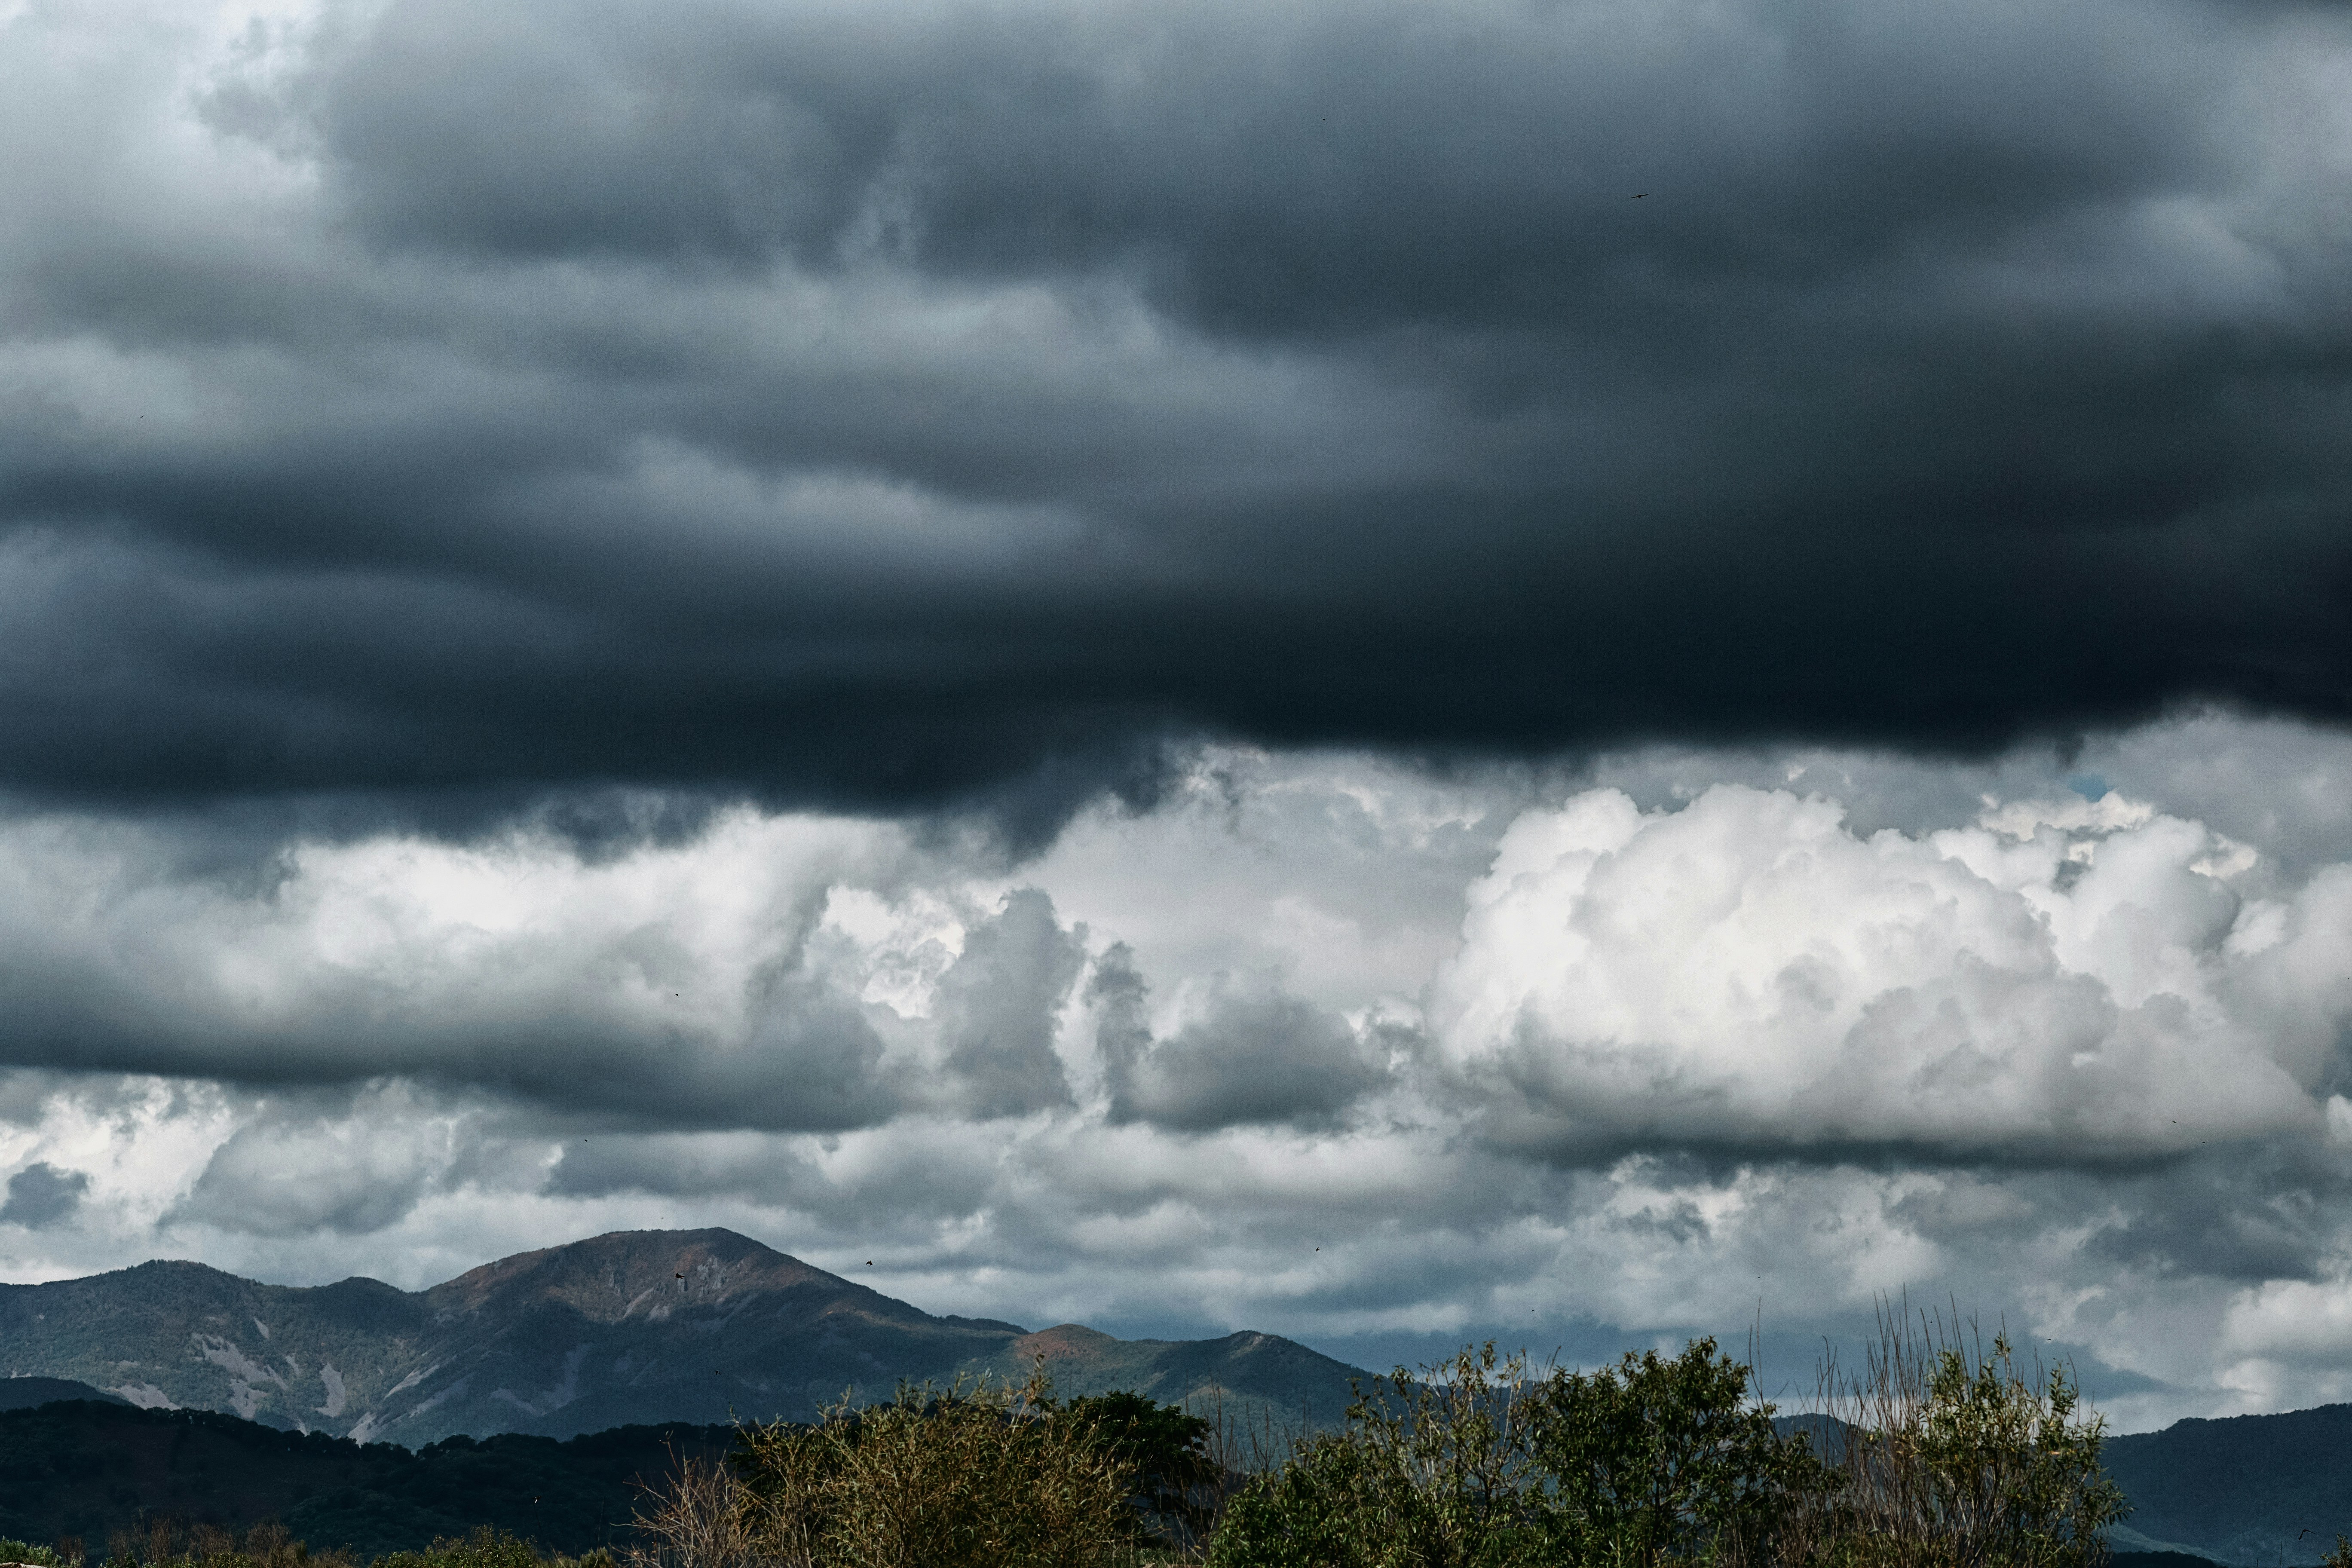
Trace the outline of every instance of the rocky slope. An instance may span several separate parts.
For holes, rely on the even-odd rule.
[[[0,1288],[0,1373],[77,1379],[142,1406],[207,1408],[278,1426],[415,1446],[455,1434],[530,1433],[560,1437],[635,1423],[807,1417],[848,1390],[864,1398],[885,1395],[899,1382],[984,1371],[1013,1376],[1044,1352],[1060,1391],[1072,1394],[1127,1386],[1169,1401],[1223,1399],[1240,1415],[1286,1424],[1334,1419],[1346,1405],[1351,1368],[1276,1337],[1244,1333],[1206,1342],[1123,1342],[1070,1324],[1033,1335],[1013,1323],[932,1315],[726,1230],[619,1233],[499,1260],[418,1293],[361,1278],[311,1289],[263,1285],[193,1263],[163,1261],[78,1280]]]

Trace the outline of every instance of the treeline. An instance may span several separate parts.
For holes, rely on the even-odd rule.
[[[684,1459],[723,1456],[736,1435],[731,1426],[627,1426],[562,1441],[522,1435],[447,1438],[420,1449],[280,1430],[212,1412],[143,1410],[115,1403],[71,1402],[0,1412],[0,1537],[68,1546],[69,1555],[104,1561],[126,1529],[146,1541],[159,1528],[180,1532],[163,1543],[174,1552],[213,1551],[222,1541],[276,1526],[316,1551],[341,1550],[362,1563],[489,1526],[556,1552],[575,1555],[618,1541],[646,1498]]]
[[[1825,1368],[1817,1408],[1792,1423],[1758,1397],[1748,1370],[1702,1339],[1673,1356],[1641,1352],[1592,1373],[1534,1365],[1486,1346],[1433,1367],[1371,1381],[1334,1430],[1280,1435],[1125,1394],[1060,1400],[1039,1367],[1026,1383],[908,1386],[879,1406],[838,1406],[815,1422],[666,1433],[661,1465],[637,1467],[634,1520],[614,1529],[605,1495],[593,1549],[564,1548],[530,1524],[561,1496],[531,1486],[563,1476],[507,1468],[496,1499],[470,1489],[435,1500],[446,1516],[488,1509],[508,1521],[446,1534],[425,1549],[368,1552],[343,1536],[266,1521],[241,1531],[153,1513],[100,1540],[37,1546],[0,1540],[0,1560],[52,1568],[1132,1568],[1181,1563],[1215,1568],[2102,1568],[2126,1501],[2101,1465],[2105,1424],[2084,1409],[2069,1370],[2024,1367],[2005,1338],[1962,1342],[1934,1329],[1885,1333],[1858,1376]],[[586,1444],[606,1460],[603,1481],[642,1453],[652,1428],[556,1445],[542,1439],[457,1440],[421,1452],[359,1450],[412,1482],[458,1460],[495,1459],[473,1478],[490,1481],[502,1464]],[[349,1468],[355,1446],[277,1433],[279,1447]],[[176,1452],[185,1473],[234,1489],[237,1475],[197,1447]],[[111,1451],[114,1479],[158,1458],[153,1442]],[[302,1498],[289,1514],[351,1494],[352,1473],[340,1489]],[[181,1433],[209,1434],[219,1417],[180,1421]],[[2352,1547],[2339,1541],[2329,1565],[2352,1568]],[[62,1458],[89,1489],[109,1481]]]
[[[883,1407],[836,1409],[817,1426],[749,1427],[727,1461],[690,1466],[645,1518],[633,1554],[642,1568],[1094,1568],[1153,1562],[1203,1562],[1211,1568],[1645,1568],[1675,1563],[1736,1568],[2096,1568],[2125,1503],[2098,1462],[2105,1432],[2064,1369],[2027,1374],[2004,1338],[1975,1348],[1891,1339],[1860,1378],[1835,1390],[1833,1420],[1784,1434],[1750,1387],[1749,1371],[1702,1339],[1674,1358],[1645,1352],[1594,1373],[1535,1368],[1487,1348],[1361,1390],[1341,1429],[1301,1436],[1261,1464],[1238,1466],[1213,1422],[1140,1401],[1055,1400],[1040,1374],[1024,1388],[908,1389]]]

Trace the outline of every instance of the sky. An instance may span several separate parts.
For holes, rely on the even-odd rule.
[[[2073,1359],[2119,1427],[2352,1397],[2352,10],[2279,0],[1302,0],[1280,7],[1208,1],[0,0],[0,1279],[45,1280],[176,1256],[289,1284],[364,1274],[416,1288],[501,1255],[620,1228],[723,1225],[932,1310],[1179,1337],[1260,1328],[1376,1367],[1491,1336],[1576,1359],[1754,1331],[1789,1377],[1890,1300],[1940,1303]]]

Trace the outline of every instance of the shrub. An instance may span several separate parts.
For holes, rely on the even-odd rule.
[[[1839,1568],[1899,1564],[1903,1568],[2095,1568],[2108,1558],[2105,1531],[2126,1511],[2121,1491],[2102,1469],[2105,1418],[2080,1412],[2080,1389],[2067,1368],[2023,1370],[2006,1334],[1964,1347],[1940,1319],[1898,1320],[1882,1312],[1880,1342],[1863,1376],[1839,1387],[1833,1369],[1824,1372],[1832,1414],[1845,1421],[1849,1434],[1843,1465],[1850,1485],[1817,1521],[1818,1556]]]
[[[1664,1561],[1769,1562],[1785,1526],[1838,1482],[1804,1446],[1775,1436],[1769,1406],[1747,1406],[1747,1369],[1717,1355],[1714,1341],[1701,1340],[1670,1361],[1649,1352],[1590,1375],[1557,1370],[1529,1378],[1523,1357],[1498,1358],[1492,1344],[1414,1375],[1400,1368],[1349,1410],[1347,1430],[1309,1440],[1288,1464],[1247,1489],[1230,1508],[1209,1559],[1215,1568],[1500,1568],[1525,1563],[1654,1564]]]
[[[689,1458],[681,1463],[667,1488],[652,1493],[649,1507],[640,1510],[635,1521],[640,1541],[626,1552],[632,1568],[739,1568],[761,1558],[761,1543],[752,1539],[751,1502],[727,1463]],[[808,1562],[806,1551],[771,1552],[790,1566]]]
[[[1652,1351],[1624,1356],[1620,1365],[1586,1375],[1556,1371],[1540,1387],[1530,1412],[1535,1462],[1548,1493],[1541,1502],[1554,1560],[1634,1566],[1671,1562],[1770,1563],[1780,1557],[1793,1525],[1843,1482],[1813,1455],[1802,1433],[1783,1440],[1772,1424],[1773,1405],[1748,1402],[1749,1369],[1717,1353],[1716,1341],[1702,1338],[1670,1361]]]
[[[106,1568],[359,1568],[356,1561],[341,1549],[314,1553],[278,1521],[264,1520],[240,1536],[217,1526],[158,1516],[141,1520],[138,1529],[119,1529],[110,1536]],[[437,1539],[425,1550],[394,1552],[376,1558],[371,1568],[616,1568],[612,1554],[599,1547],[577,1558],[541,1556],[534,1546],[494,1527],[483,1526],[466,1536]],[[76,1553],[0,1541],[0,1560],[34,1563],[38,1568],[79,1568],[84,1560]]]
[[[1244,1489],[1230,1505],[1209,1553],[1213,1568],[1286,1568],[1294,1563],[1332,1568],[1493,1568],[1540,1560],[1541,1523],[1530,1508],[1535,1474],[1524,1393],[1524,1359],[1498,1358],[1491,1343],[1417,1376],[1402,1367],[1359,1395],[1346,1414],[1346,1429],[1306,1439],[1287,1463]]]
[[[813,1427],[782,1424],[745,1427],[729,1468],[690,1468],[639,1522],[648,1544],[636,1554],[646,1568],[738,1568],[755,1562],[788,1568],[1090,1568],[1118,1557],[1136,1534],[1137,1513],[1130,1502],[1138,1450],[1168,1435],[1131,1421],[1123,1432],[1095,1409],[1060,1405],[1041,1372],[1018,1390],[999,1384],[902,1386],[892,1402],[863,1409],[837,1405]]]
[[[1056,1417],[1071,1425],[1089,1446],[1121,1467],[1130,1476],[1131,1500],[1143,1517],[1143,1537],[1153,1544],[1188,1549],[1206,1540],[1218,1510],[1224,1477],[1223,1464],[1209,1451],[1216,1424],[1210,1420],[1126,1390],[1075,1398],[1060,1408]]]
[[[1826,1463],[1803,1432],[1777,1436],[1772,1405],[1754,1398],[1749,1372],[1702,1338],[1672,1358],[1646,1351],[1590,1373],[1529,1367],[1487,1345],[1415,1374],[1402,1369],[1358,1392],[1342,1430],[1309,1436],[1241,1488],[1207,1543],[1210,1568],[1654,1568],[1679,1563],[1726,1568],[2098,1568],[2123,1500],[2098,1464],[2105,1424],[2084,1411],[2070,1372],[2023,1373],[2005,1335],[1969,1354],[1932,1323],[1918,1333],[1883,1315],[1881,1345],[1851,1384],[1824,1368]],[[1040,1373],[1026,1387],[902,1388],[892,1403],[862,1411],[838,1406],[816,1426],[746,1427],[731,1465],[689,1466],[641,1525],[637,1568],[1083,1568],[1132,1560],[1139,1508],[1170,1526],[1161,1544],[1195,1545],[1227,1478],[1207,1444],[1213,1425],[1129,1394],[1056,1404]],[[445,1568],[524,1568],[485,1560]],[[2352,1568],[2352,1543],[2330,1563]]]
[[[268,1519],[251,1527],[242,1537],[215,1525],[188,1522],[170,1516],[142,1516],[135,1528],[121,1528],[110,1532],[107,1568],[352,1568],[341,1552],[314,1556],[304,1542],[293,1538],[281,1521]]]
[[[424,1552],[397,1552],[377,1558],[372,1568],[546,1568],[531,1545],[505,1531],[486,1526],[478,1528],[463,1538],[436,1539]]]

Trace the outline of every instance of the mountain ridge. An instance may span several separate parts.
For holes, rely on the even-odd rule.
[[[1174,1403],[1218,1398],[1287,1426],[1337,1417],[1360,1371],[1283,1339],[1245,1331],[1211,1341],[1124,1341],[1071,1323],[1033,1332],[1013,1322],[936,1315],[725,1229],[617,1232],[502,1258],[414,1293],[361,1276],[318,1287],[270,1286],[188,1260],[157,1260],[75,1280],[0,1287],[0,1337],[11,1373],[71,1378],[144,1408],[204,1408],[278,1427],[415,1447],[455,1435],[530,1434],[561,1438],[625,1425],[810,1417],[835,1399],[883,1396],[900,1382],[1024,1374],[1038,1354],[1065,1394],[1127,1387]]]

